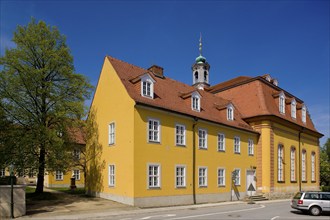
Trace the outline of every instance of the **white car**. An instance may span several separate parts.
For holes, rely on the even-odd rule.
[[[308,212],[312,215],[316,216],[319,215],[323,212],[329,212],[330,210],[330,192],[317,192],[308,191],[304,192],[300,192],[296,193],[296,194],[291,201],[291,207],[295,209],[300,210],[304,212]]]

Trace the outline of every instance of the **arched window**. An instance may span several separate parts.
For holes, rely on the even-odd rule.
[[[296,150],[293,146],[291,149],[290,156],[290,177],[291,181],[296,181]]]
[[[301,171],[302,173],[301,174],[302,178],[301,176],[302,181],[306,181],[306,150],[304,150],[302,151],[301,164],[302,162]]]
[[[302,122],[305,123],[306,123],[306,107],[307,106],[303,105],[302,110]]]
[[[154,85],[155,81],[147,74],[146,74],[141,77],[141,94],[143,97],[152,98],[153,100],[154,90]]]
[[[284,169],[283,165],[284,159],[284,152],[283,145],[279,144],[281,145],[278,145],[278,156],[277,154],[278,160],[278,181],[284,181]]]
[[[311,157],[311,181],[316,181],[315,174],[315,168],[316,170],[315,163],[315,152],[312,152]]]
[[[191,99],[192,105],[192,110],[196,111],[200,111],[200,96],[198,92],[194,92],[192,95]]]
[[[232,120],[230,121],[234,120],[234,108],[232,104],[229,104],[227,107],[227,120]]]

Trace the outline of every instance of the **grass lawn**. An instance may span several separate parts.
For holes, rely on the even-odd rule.
[[[27,186],[26,189],[26,199],[27,201],[50,200],[57,200],[58,198],[54,193],[48,192],[39,193],[35,193],[35,188]]]

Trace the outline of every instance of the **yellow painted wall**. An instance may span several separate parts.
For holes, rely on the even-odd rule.
[[[133,131],[134,111],[134,102],[127,93],[125,88],[111,64],[106,58],[101,72],[96,92],[90,109],[94,109],[96,114],[96,122],[98,126],[99,143],[102,145],[102,153],[99,159],[101,176],[100,181],[95,183],[100,185],[96,185],[92,191],[102,192],[131,197],[133,196],[133,155],[134,151],[133,146],[134,135]],[[115,187],[108,187],[108,164],[115,164],[116,173]],[[108,140],[108,124],[115,121],[115,144],[110,146]]]
[[[73,174],[73,172],[74,171],[70,170],[65,173],[63,173],[63,180],[56,180],[55,175],[55,173],[50,173],[47,175],[45,175],[45,183],[46,183],[51,187],[63,187],[63,185],[67,185],[70,186],[71,184],[71,178]],[[84,185],[84,174],[80,169],[80,180],[76,180],[76,186],[80,185]]]
[[[192,180],[193,136],[193,119],[162,111],[154,110],[146,108],[137,107],[135,114],[135,144],[134,162],[135,172],[135,196],[139,197],[192,194]],[[257,134],[245,132],[227,127],[221,126],[206,122],[198,121],[195,128],[196,136],[195,142],[196,144],[196,194],[202,194],[230,192],[230,173],[236,168],[241,168],[241,186],[238,187],[239,191],[246,192],[246,170],[256,166],[256,156],[248,156],[248,139],[251,138],[254,142],[254,151],[256,155]],[[148,163],[155,163],[161,165],[161,190],[157,189],[148,189],[147,176],[147,167]],[[147,127],[149,118],[159,120],[161,125],[161,134],[160,143],[148,143],[147,136]],[[186,188],[175,188],[175,165],[186,165]],[[185,125],[186,129],[186,146],[184,147],[175,145],[175,127],[176,123]],[[208,131],[208,150],[198,149],[198,128],[205,129]],[[208,186],[203,188],[198,188],[198,167],[207,167],[208,171]],[[217,137],[218,133],[224,133],[226,137],[226,152],[217,152]],[[226,172],[226,187],[218,187],[217,182],[217,172],[218,168],[225,168]],[[240,136],[241,144],[241,154],[234,154],[233,140],[234,136]]]

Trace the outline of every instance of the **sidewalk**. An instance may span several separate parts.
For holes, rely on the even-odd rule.
[[[140,208],[131,206],[100,198],[90,197],[86,197],[79,195],[68,194],[50,189],[45,190],[53,193],[60,197],[60,199],[54,201],[50,200],[46,201],[37,201],[27,206],[27,215],[16,219],[91,219],[100,218],[100,219],[111,216],[120,216],[128,214],[141,213],[148,213],[172,210],[209,207],[213,206],[232,205],[245,203],[247,202],[241,201],[224,202],[216,203],[212,203],[193,205],[178,206],[155,208]],[[274,200],[270,201],[264,201],[261,203],[274,202]],[[283,201],[282,199],[277,201]]]

